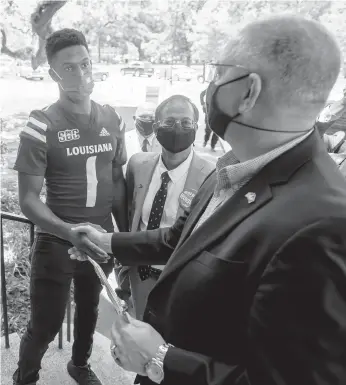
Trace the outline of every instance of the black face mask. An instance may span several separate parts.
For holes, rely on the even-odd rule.
[[[257,127],[234,120],[242,114],[239,112],[233,116],[230,116],[221,111],[216,102],[216,96],[219,88],[226,85],[243,79],[250,75],[245,75],[227,82],[220,85],[216,86],[214,80],[209,84],[206,95],[207,119],[209,126],[217,135],[223,139],[227,128],[229,124],[233,121],[240,125],[251,128],[263,131],[274,132],[292,133],[292,131],[287,131],[281,130],[281,131]],[[300,131],[293,131],[297,133],[302,132],[308,132],[305,130]]]
[[[179,128],[175,126],[171,128],[159,126],[157,130],[156,135],[158,142],[168,151],[172,153],[177,153],[181,152],[185,150],[192,145],[195,139],[196,133],[196,129],[184,129],[180,126]]]
[[[223,139],[228,125],[237,117],[240,115],[239,113],[232,117],[222,112],[217,105],[216,100],[216,96],[219,88],[226,85],[245,78],[250,75],[245,75],[227,82],[220,85],[216,86],[214,81],[210,82],[207,91],[206,95],[207,117],[208,122],[209,126],[217,135]]]
[[[144,137],[150,136],[153,132],[153,126],[154,120],[143,120],[139,118],[136,118],[135,124],[136,128],[140,134]]]

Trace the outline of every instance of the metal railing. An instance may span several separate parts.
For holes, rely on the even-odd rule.
[[[34,241],[34,224],[29,220],[26,217],[10,213],[0,211],[1,229],[0,228],[1,234],[1,292],[2,298],[3,316],[3,320],[5,343],[5,348],[10,348],[9,337],[8,317],[7,306],[7,300],[6,279],[5,270],[4,253],[3,230],[3,220],[8,220],[28,224],[30,227],[30,246],[32,246]],[[67,311],[67,341],[70,342],[71,340],[71,296],[68,296]],[[62,349],[63,347],[63,329],[61,328],[59,332],[59,348]]]

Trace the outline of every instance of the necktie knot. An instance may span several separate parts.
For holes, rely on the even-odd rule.
[[[168,171],[166,171],[161,174],[162,183],[166,183],[166,184],[170,181],[170,177],[169,176]]]

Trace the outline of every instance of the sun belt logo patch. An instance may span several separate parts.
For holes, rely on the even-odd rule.
[[[58,138],[59,142],[65,142],[70,141],[77,140],[80,138],[79,131],[78,129],[74,129],[70,130],[58,131]]]
[[[100,136],[110,136],[109,132],[104,128],[103,127],[99,135]]]

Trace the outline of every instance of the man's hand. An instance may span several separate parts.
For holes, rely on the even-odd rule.
[[[84,261],[88,260],[88,257],[86,253],[80,250],[76,247],[74,246],[68,250],[68,254],[69,254],[71,259],[73,260]]]
[[[91,242],[98,246],[101,246],[102,242],[100,236],[105,233],[105,230],[101,228],[101,231],[98,226],[97,228],[95,225],[88,223],[84,223],[86,224],[80,224],[76,225],[71,228],[71,233],[73,233],[75,237],[76,236],[81,235],[81,234],[86,235]]]
[[[143,376],[147,376],[145,366],[157,353],[159,346],[165,343],[164,339],[162,337],[151,325],[135,319],[126,313],[127,320],[118,319],[113,325],[111,333],[111,347],[115,346],[113,357],[116,363],[125,370],[134,372]]]
[[[85,231],[76,231],[72,228],[69,232],[69,236],[68,240],[78,249],[83,258],[73,258],[78,260],[83,261],[87,260],[87,255],[94,260],[99,263],[106,263],[110,256],[89,238]],[[98,233],[105,233],[106,231],[100,226],[95,224],[89,223],[83,223],[76,226],[79,228],[90,228],[94,229]]]

